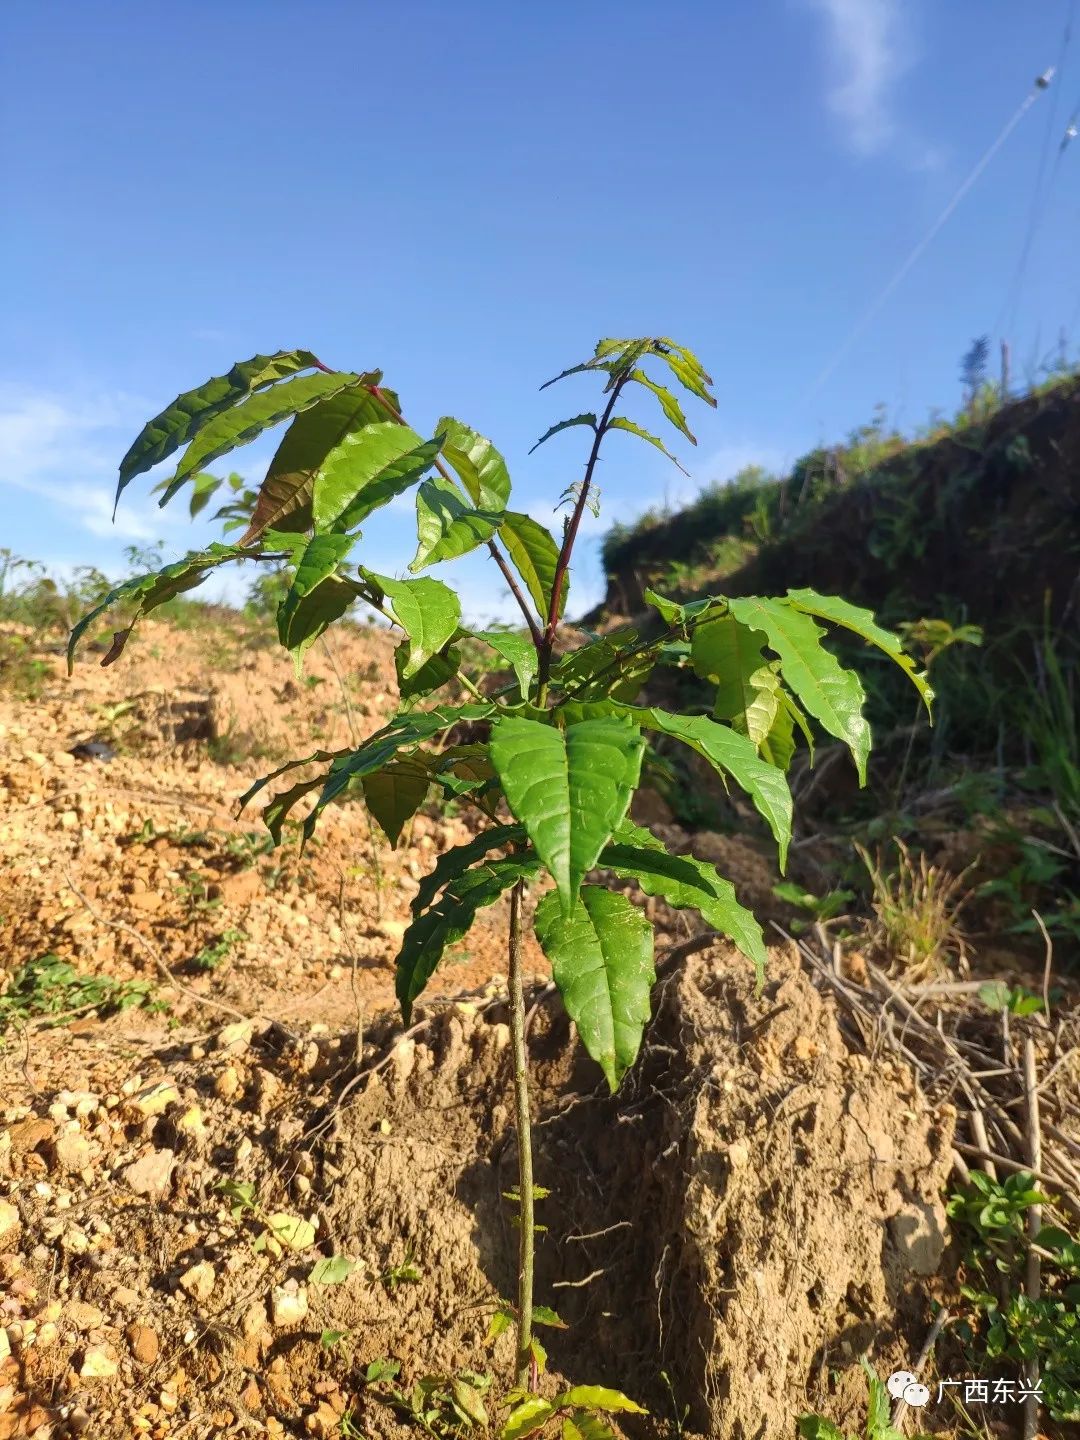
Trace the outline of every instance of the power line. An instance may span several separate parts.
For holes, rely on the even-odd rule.
[[[1063,70],[1071,38],[1077,0],[1070,0],[1056,70],[1057,83],[1054,88],[1048,113],[1024,239],[1019,258],[1007,296],[995,323],[994,332],[1000,334],[1015,327],[1022,289],[1033,244],[1055,181],[1065,146],[1059,146],[1048,186],[1044,192],[1044,184],[1063,78]]]
[[[1012,133],[1048,82],[1044,76],[1035,84],[992,143],[976,163],[924,237],[918,242],[898,269],[859,318],[843,342],[812,383],[800,402],[806,405],[821,389],[894,292],[914,267]]]

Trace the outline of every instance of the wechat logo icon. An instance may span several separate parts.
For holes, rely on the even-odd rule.
[[[893,1399],[905,1401],[909,1406],[917,1408],[928,1404],[930,1393],[927,1387],[919,1382],[913,1373],[901,1370],[891,1374],[886,1383],[886,1388]]]

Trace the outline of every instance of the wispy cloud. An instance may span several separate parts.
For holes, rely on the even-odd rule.
[[[909,5],[900,0],[806,0],[824,18],[827,26],[827,48],[832,79],[828,97],[829,107],[842,126],[847,143],[858,155],[871,156],[882,152],[901,139],[901,128],[894,111],[894,91],[897,80],[912,64],[913,52]]]
[[[0,485],[36,495],[48,503],[48,511],[42,517],[42,530],[48,530],[50,514],[61,512],[92,535],[127,540],[151,540],[161,533],[166,518],[151,503],[135,500],[121,508],[114,526],[112,519],[114,480],[118,461],[146,406],[136,398],[117,393],[77,400],[20,387],[0,386]]]

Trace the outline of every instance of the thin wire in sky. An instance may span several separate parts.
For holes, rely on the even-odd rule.
[[[800,402],[803,407],[816,395],[831,377],[853,346],[862,336],[888,300],[914,267],[1010,136],[1042,91],[1037,82],[1009,119],[1001,131],[961,183],[944,209],[924,236],[915,246],[901,265],[862,314],[840,346],[813,381]]]

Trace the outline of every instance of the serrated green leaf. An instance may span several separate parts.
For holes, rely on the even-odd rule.
[[[643,371],[634,370],[629,377],[632,382],[641,384],[656,396],[667,419],[677,429],[693,444],[697,443],[696,438],[690,430],[684,413],[675,396],[665,387],[659,384]]]
[[[334,573],[356,541],[356,536],[316,535],[308,543],[299,559],[293,583],[276,611],[279,642],[293,655],[298,674],[304,653],[329,624],[341,617],[357,598],[355,587],[337,578]]]
[[[552,974],[570,1016],[588,1053],[600,1065],[613,1093],[637,1054],[643,1030],[649,1017],[651,987],[655,979],[652,927],[639,909],[620,894],[594,886],[584,886],[568,916],[561,909],[558,895],[548,893],[537,905],[534,922],[537,937],[552,966]]]
[[[121,652],[128,636],[141,616],[200,584],[210,570],[239,556],[242,552],[241,547],[213,544],[204,551],[191,553],[183,559],[163,567],[160,571],[126,580],[109,592],[101,602],[80,618],[70,632],[67,647],[67,672],[72,673],[75,652],[81,638],[97,619],[121,602],[138,600],[138,607],[127,630],[119,632],[109,653],[101,662],[103,666],[114,662]]]
[[[611,1426],[600,1416],[581,1410],[574,1412],[573,1416],[564,1419],[562,1425],[562,1440],[616,1440],[615,1433]]]
[[[564,914],[570,913],[583,876],[591,869],[612,832],[624,817],[639,776],[644,745],[637,727],[620,718],[584,720],[565,729],[518,717],[500,717],[492,726],[490,754],[511,811],[525,828],[539,856],[555,880]]]
[[[755,966],[759,986],[763,982],[767,956],[762,931],[753,914],[738,902],[732,884],[719,876],[714,866],[689,856],[673,856],[652,844],[642,847],[632,843],[621,843],[618,839],[601,853],[598,865],[622,877],[635,880],[646,894],[663,898],[667,903],[679,909],[692,908],[697,910],[712,928],[729,937]]]
[[[688,474],[675,455],[669,451],[660,438],[626,417],[617,416],[609,420],[607,428],[620,430],[630,433],[647,442],[662,452],[684,474]]]
[[[334,523],[337,529],[348,530],[363,522],[366,517],[412,487],[436,462],[441,450],[441,439],[437,437],[403,453],[389,463],[360,488]]]
[[[409,664],[410,652],[409,642],[405,640],[395,649],[395,667],[398,679],[399,693],[402,702],[411,702],[428,695],[441,688],[459,673],[461,662],[461,652],[455,645],[449,645],[428,660],[413,674],[406,676],[405,672]]]
[[[542,1429],[555,1412],[555,1406],[538,1396],[530,1396],[514,1406],[499,1432],[500,1440],[522,1440]]]
[[[547,1370],[548,1354],[546,1349],[535,1333],[530,1337],[528,1350],[539,1374],[543,1374]],[[543,1230],[547,1227],[533,1227],[538,1232]]]
[[[568,1329],[567,1325],[553,1308],[543,1306],[534,1306],[532,1310],[532,1320],[534,1324],[557,1329]]]
[[[409,749],[449,728],[458,721],[485,718],[493,712],[494,706],[474,704],[469,706],[443,707],[421,712],[414,711],[397,717],[381,730],[371,736],[356,750],[335,755],[330,773],[322,778],[322,790],[315,806],[304,822],[303,833],[305,841],[310,838],[322,809],[341,795],[355,782],[380,770],[403,750]],[[316,782],[302,782],[309,791]]]
[[[702,716],[680,716],[656,708],[646,709],[634,707],[623,710],[646,728],[662,731],[684,742],[701,754],[717,769],[732,777],[751,797],[755,806],[769,825],[778,844],[780,867],[783,872],[791,836],[792,812],[791,794],[784,774],[759,756],[751,740],[727,726]]]
[[[527,855],[489,861],[455,878],[432,905],[414,920],[405,933],[396,961],[396,991],[405,1024],[410,1022],[412,1005],[437,967],[446,948],[468,935],[478,910],[492,904],[519,879],[531,876],[540,868],[535,856]]]
[[[284,377],[317,365],[316,357],[307,350],[291,350],[269,355],[257,355],[247,361],[238,363],[224,376],[213,378],[195,389],[178,396],[166,409],[146,424],[122,460],[120,467],[117,500],[132,478],[152,468],[191,440],[200,427],[250,394]]]
[[[772,728],[779,706],[777,695],[778,682],[763,656],[762,641],[754,637],[760,633],[749,630],[729,615],[722,615],[695,625],[691,646],[691,662],[698,676],[717,684],[713,713],[716,719],[731,722],[758,747]]]
[[[559,553],[559,546],[547,528],[527,514],[506,511],[503,516],[498,535],[510,557],[511,561],[525,585],[541,617],[546,618],[550,610],[551,598]],[[564,610],[569,588],[569,576],[563,586],[559,610],[560,618]]]
[[[760,753],[764,759],[786,774],[789,768],[795,752],[794,729],[794,722],[791,710],[783,703],[786,698],[781,691],[777,697],[779,702],[770,729],[759,745]]]
[[[243,541],[248,544],[270,527],[288,531],[304,531],[312,526],[313,495],[328,466],[343,455],[364,431],[385,420],[385,413],[368,386],[363,384],[339,391],[297,415],[284,434],[262,482]]]
[[[843,1432],[832,1422],[819,1415],[811,1414],[799,1417],[798,1426],[799,1435],[805,1440],[846,1440]]]
[[[357,374],[340,372],[320,373],[286,381],[267,390],[259,391],[245,401],[217,415],[199,430],[189,446],[160,503],[164,504],[187,477],[234,449],[249,443],[267,430],[349,388],[364,384],[370,377]]]
[[[580,426],[587,426],[595,432],[597,425],[597,415],[590,413],[585,413],[560,421],[551,427],[533,446],[528,453],[531,454],[552,437],[556,434],[569,428]]]
[[[404,679],[414,675],[429,658],[440,651],[457,632],[461,618],[460,605],[456,594],[440,581],[429,578],[404,581],[397,581],[363,569],[363,577],[375,585],[382,596],[389,600],[393,615],[408,637],[410,644],[409,660],[402,672]]]
[[[496,825],[482,831],[470,841],[444,851],[440,854],[432,871],[420,880],[418,889],[411,904],[412,914],[416,916],[429,907],[442,889],[462,875],[476,862],[487,857],[493,850],[521,844],[526,838],[524,827],[517,825]]]
[[[325,1329],[320,1333],[320,1345],[325,1349],[331,1349],[337,1345],[348,1336],[349,1332],[347,1330]]]
[[[866,1358],[862,1355],[860,1362],[867,1376],[869,1389],[866,1431],[867,1440],[876,1440],[880,1433],[890,1425],[890,1407],[889,1398],[886,1388],[878,1378]]]
[[[425,756],[411,755],[390,762],[379,771],[364,776],[362,782],[365,802],[371,814],[383,831],[392,847],[396,847],[406,823],[415,815],[426,799],[431,780],[430,769]]]
[[[528,636],[506,631],[475,632],[475,637],[493,648],[512,668],[516,677],[522,699],[527,700],[537,672],[538,660],[536,648]]]
[[[444,437],[443,452],[447,464],[455,471],[475,505],[482,511],[504,513],[510,495],[511,483],[505,460],[490,440],[452,417],[442,417],[436,427],[436,434]]]
[[[189,506],[189,512],[190,518],[195,519],[208,504],[210,500],[222,484],[222,480],[208,473],[202,472],[192,477],[192,490]]]
[[[588,1411],[599,1411],[607,1413],[623,1413],[648,1414],[647,1410],[617,1390],[599,1386],[581,1385],[572,1387],[556,1396],[552,1403],[557,1409],[572,1406]]]
[[[807,711],[830,733],[847,744],[856,763],[860,784],[864,784],[871,739],[869,727],[862,713],[865,696],[861,682],[855,673],[844,668],[820,642],[824,632],[809,615],[783,600],[746,597],[729,600],[730,613],[741,623],[764,634],[771,649],[779,656],[784,680]]]
[[[637,639],[636,631],[624,630],[610,636],[603,636],[571,651],[554,667],[551,678],[568,694],[581,701],[596,701],[608,697],[621,702],[632,702],[648,679],[656,663],[655,652],[642,650],[635,654],[628,653]]]
[[[308,1275],[309,1282],[322,1286],[334,1286],[342,1284],[360,1267],[358,1262],[342,1254],[318,1260]]]
[[[488,1341],[492,1341],[508,1331],[512,1327],[515,1318],[513,1313],[508,1310],[502,1309],[495,1311],[490,1320],[486,1337]]]
[[[661,353],[661,357],[668,366],[679,383],[688,391],[715,409],[717,401],[707,388],[709,380],[703,369],[693,356],[688,360],[683,354],[669,349],[666,353]]]
[[[503,518],[501,511],[485,511],[469,506],[453,483],[435,475],[420,485],[416,499],[418,549],[408,569],[413,573],[433,564],[457,558],[486,543],[495,533]]]
[[[933,692],[925,675],[917,670],[915,660],[904,651],[899,636],[878,625],[872,612],[834,596],[823,596],[811,589],[788,590],[787,597],[799,610],[826,620],[851,631],[883,651],[904,671],[923,699],[929,714],[933,697]]]

